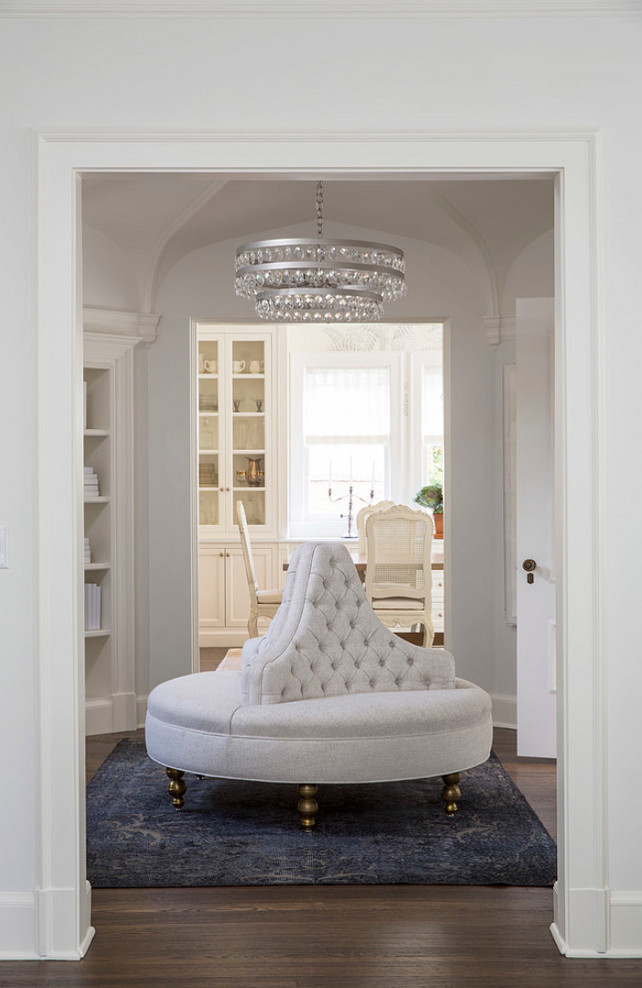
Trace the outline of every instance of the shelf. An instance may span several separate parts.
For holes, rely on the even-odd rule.
[[[234,455],[252,455],[265,456],[265,449],[238,449],[234,448],[232,451]]]
[[[253,373],[241,373],[237,374],[232,374],[232,378],[236,380],[262,380],[266,378],[264,373],[251,374]]]
[[[214,492],[219,492],[220,489],[218,485],[199,485],[198,488],[199,491]]]
[[[110,434],[109,430],[99,429],[84,429],[84,437],[91,438],[100,438],[109,436]]]
[[[210,374],[206,373],[199,373],[197,378],[204,380],[217,380],[219,376],[218,373],[214,374],[214,373]]]
[[[90,638],[109,637],[111,633],[108,629],[100,629],[96,630],[84,630],[84,638]]]
[[[232,414],[233,417],[265,417],[265,411],[259,412],[240,412],[242,411],[237,412],[233,411]]]
[[[84,497],[84,504],[104,504],[110,502],[110,496],[99,496],[97,497]]]
[[[111,564],[106,562],[102,563],[93,563],[85,564],[84,567],[85,571],[105,571],[111,569]]]
[[[218,410],[208,411],[204,411],[199,409],[199,417],[215,417],[219,415]]]
[[[247,492],[251,493],[256,492],[264,492],[268,489],[264,486],[260,487],[248,485],[244,485],[239,487],[233,487],[232,490],[234,492]]]

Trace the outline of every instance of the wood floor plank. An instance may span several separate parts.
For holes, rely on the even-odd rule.
[[[617,988],[642,987],[642,960],[569,960],[560,956],[548,930],[552,917],[552,890],[536,888],[439,886],[289,886],[285,887],[148,889],[100,889],[93,892],[93,920],[97,933],[87,957],[79,963],[41,962],[0,962],[0,988],[198,988]],[[555,827],[555,763],[516,757],[514,731],[496,730],[494,746],[497,755],[552,834]],[[95,771],[121,737],[142,737],[142,731],[88,739],[88,775]]]

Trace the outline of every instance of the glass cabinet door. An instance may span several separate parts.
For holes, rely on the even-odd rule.
[[[243,502],[249,526],[271,530],[275,529],[275,510],[271,487],[273,416],[271,382],[271,334],[264,332],[240,332],[201,323],[197,328],[198,378],[198,467],[199,527],[204,538],[237,535],[236,503]]]
[[[220,486],[221,480],[222,457],[219,401],[220,357],[218,340],[199,339],[198,344],[198,480],[199,502],[199,525],[204,526],[212,526],[219,527],[223,521],[222,490]]]
[[[236,501],[241,500],[244,505],[248,523],[252,526],[266,526],[266,341],[262,339],[243,339],[233,338],[231,342],[231,382],[231,415],[232,419],[231,442],[232,457],[231,470],[232,501],[234,514],[232,524],[236,521]]]

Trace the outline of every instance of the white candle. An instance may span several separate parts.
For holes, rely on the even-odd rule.
[[[371,488],[371,490],[374,490],[375,482],[375,462],[373,459],[372,466]]]
[[[353,480],[353,459],[352,454],[349,459],[349,486],[352,486]]]
[[[332,458],[330,458],[329,465],[329,477],[328,484],[331,489],[332,483],[332,479],[333,467]]]

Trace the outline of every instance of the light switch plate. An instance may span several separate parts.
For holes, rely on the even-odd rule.
[[[8,525],[2,524],[0,527],[0,568],[8,568]]]

